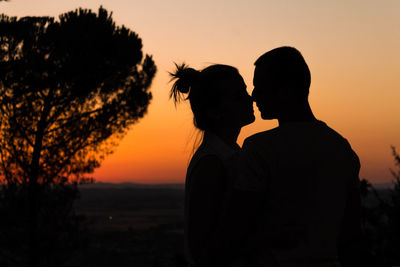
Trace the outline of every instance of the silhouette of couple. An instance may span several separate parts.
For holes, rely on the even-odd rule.
[[[200,71],[181,65],[171,74],[175,82],[171,90],[171,97],[177,102],[188,98],[194,117],[194,125],[204,133],[202,142],[192,157],[187,172],[185,190],[185,254],[189,266],[350,266],[359,266],[358,240],[360,235],[359,160],[346,139],[315,117],[309,105],[308,97],[311,78],[309,69],[301,53],[293,47],[280,47],[263,54],[255,63],[252,97],[247,94],[245,82],[235,67],[224,65],[212,65]],[[247,137],[241,149],[236,141],[242,127],[254,122],[253,101],[255,101],[263,120],[278,119],[279,127]]]

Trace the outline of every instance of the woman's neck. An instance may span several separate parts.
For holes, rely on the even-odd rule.
[[[237,148],[238,144],[237,143],[237,139],[239,135],[241,128],[234,129],[230,128],[216,128],[218,129],[214,129],[210,132],[212,132],[216,135],[225,143],[229,146],[233,148]]]

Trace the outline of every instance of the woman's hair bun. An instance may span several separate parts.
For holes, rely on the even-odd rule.
[[[169,73],[172,77],[171,81],[175,80],[170,92],[170,98],[174,99],[175,104],[179,102],[183,99],[188,99],[183,96],[183,94],[189,93],[191,87],[198,82],[199,78],[200,72],[192,68],[189,68],[184,62],[180,65],[179,65],[175,63],[176,70],[172,73]]]

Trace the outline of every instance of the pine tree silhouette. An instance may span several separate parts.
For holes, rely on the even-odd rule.
[[[78,195],[76,185],[93,181],[89,175],[113,149],[130,127],[145,115],[152,96],[149,89],[157,69],[151,56],[142,54],[142,42],[138,35],[125,27],[116,26],[111,14],[101,6],[97,13],[86,9],[79,9],[60,15],[58,20],[51,17],[27,17],[19,18],[0,15],[0,151],[1,210],[3,221],[1,244],[3,258],[12,258],[20,267],[29,262],[29,266],[57,266],[50,254],[62,250],[57,246],[62,243],[67,244],[66,240],[77,226],[77,217],[73,215],[72,202]],[[12,245],[16,239],[20,245]]]

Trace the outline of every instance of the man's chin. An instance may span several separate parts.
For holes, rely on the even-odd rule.
[[[277,119],[275,118],[277,117],[272,114],[264,112],[261,112],[261,118],[264,120],[270,120]]]

